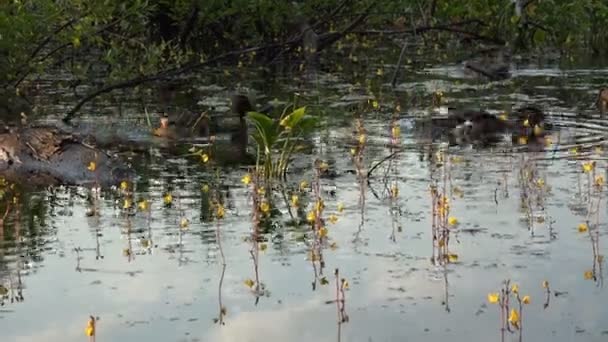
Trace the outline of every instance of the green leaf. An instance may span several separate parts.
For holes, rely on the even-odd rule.
[[[294,129],[298,124],[305,114],[306,107],[301,107],[296,109],[291,113],[284,117],[281,121],[281,126],[283,126],[288,129]]]

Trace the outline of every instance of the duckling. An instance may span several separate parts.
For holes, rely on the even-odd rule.
[[[532,105],[522,107],[518,108],[514,113],[516,117],[514,124],[516,133],[530,137],[538,137],[542,136],[545,129],[549,125],[545,123],[545,115],[543,111],[539,108]]]
[[[176,138],[176,134],[175,127],[170,126],[170,123],[169,118],[167,114],[163,114],[163,115],[160,119],[160,125],[159,127],[154,129],[153,131],[153,135],[170,139],[174,139]]]
[[[604,87],[603,87],[599,89],[598,96],[597,95],[596,105],[602,116],[604,115],[608,108],[608,88]]]

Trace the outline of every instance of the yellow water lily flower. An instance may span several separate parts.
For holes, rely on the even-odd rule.
[[[395,139],[400,137],[401,131],[399,126],[396,125],[392,127],[391,132],[393,138],[395,138]]]
[[[525,121],[524,119],[523,125],[524,127],[528,127],[530,126],[529,121],[527,118]]]
[[[338,220],[338,219],[337,215],[333,214],[332,214],[328,217],[328,221],[333,224],[335,224]]]
[[[498,303],[500,298],[500,294],[498,293],[489,293],[487,296],[488,301],[490,304],[494,304]]]
[[[299,196],[295,194],[291,196],[291,206],[295,208],[297,208],[299,205]]]
[[[448,254],[448,260],[450,263],[454,263],[458,261],[459,258],[457,254]]]
[[[209,157],[207,153],[206,155],[205,153],[201,155],[201,159],[203,163],[207,163],[209,161]]]
[[[138,208],[143,211],[146,211],[149,207],[149,202],[145,199],[143,199],[138,202]]]
[[[246,279],[244,282],[245,285],[250,288],[254,288],[253,287],[255,284],[255,282],[251,279]]]
[[[588,270],[584,272],[584,279],[587,280],[592,280],[594,278],[594,274],[592,270]]]
[[[343,203],[341,202],[340,201],[337,205],[337,210],[340,214],[341,213],[344,211],[345,207]]]
[[[170,193],[166,193],[163,197],[163,200],[166,205],[168,205],[172,203],[173,198],[171,194]]]
[[[132,205],[132,200],[128,198],[126,200],[125,198],[123,205],[123,209],[129,209]]]
[[[595,162],[589,161],[591,162],[586,162],[582,163],[582,167],[584,172],[587,173],[591,172],[594,168],[595,164]]]
[[[506,113],[503,113],[499,115],[498,118],[503,121],[505,121],[509,118],[508,117]]]
[[[127,190],[129,185],[127,181],[122,181],[120,184],[120,186],[121,190],[125,191]]]
[[[241,182],[246,185],[249,185],[251,182],[251,178],[250,174],[247,174],[242,177]]]
[[[605,184],[605,180],[603,176],[599,175],[598,174],[595,178],[595,185],[599,187],[603,186]]]
[[[87,167],[88,170],[94,172],[96,169],[96,163],[93,161],[91,161]]]
[[[522,136],[518,137],[518,144],[520,145],[524,145],[528,144],[528,137],[526,136]]]
[[[306,180],[302,180],[299,185],[300,192],[301,191],[302,191],[306,190],[309,186],[308,182]]]
[[[318,232],[319,236],[319,238],[323,238],[327,236],[328,234],[328,229],[325,227],[321,227]]]
[[[549,287],[549,282],[546,280],[545,279],[542,283],[542,287],[546,289]]]
[[[517,284],[513,284],[511,287],[511,292],[515,293],[516,295],[519,291],[519,288]]]
[[[347,290],[349,289],[349,283],[346,279],[342,279],[342,289]]]
[[[265,214],[268,214],[270,210],[270,204],[268,202],[264,201],[260,204],[260,211]]]
[[[224,218],[225,214],[225,210],[223,206],[224,205],[219,204],[217,207],[216,212],[217,218],[220,219]]]
[[[535,125],[533,130],[535,135],[538,136],[542,134],[543,133],[543,129],[539,125]]]
[[[307,220],[309,223],[313,223],[316,219],[316,215],[314,211],[309,211],[307,214]]]
[[[515,328],[519,328],[519,323],[520,317],[519,312],[515,309],[511,309],[508,320]]]
[[[449,217],[448,220],[448,224],[452,226],[457,225],[459,222],[457,218],[455,217]]]
[[[90,316],[90,318],[87,323],[87,325],[85,329],[85,335],[89,337],[94,337],[95,335],[95,318],[92,316]]]
[[[522,303],[525,304],[530,304],[531,300],[530,301],[530,296],[527,295],[522,298]]]
[[[578,226],[578,231],[581,233],[587,232],[589,228],[587,224],[585,223],[580,223]]]

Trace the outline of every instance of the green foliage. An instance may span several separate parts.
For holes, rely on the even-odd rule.
[[[287,169],[289,165],[292,154],[300,143],[303,136],[311,132],[314,128],[316,123],[316,119],[306,115],[306,107],[300,107],[289,113],[284,112],[279,120],[274,120],[264,114],[253,112],[247,114],[248,119],[252,122],[256,129],[256,131],[253,137],[258,147],[258,161],[256,165],[257,170],[264,174],[266,180],[274,178],[284,177]]]

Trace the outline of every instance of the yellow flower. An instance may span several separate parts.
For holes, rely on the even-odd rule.
[[[347,290],[349,289],[349,283],[346,279],[342,279],[342,289]]]
[[[605,183],[604,177],[600,175],[597,175],[595,178],[595,185],[599,187],[603,186]]]
[[[263,243],[259,244],[259,249],[260,251],[264,251],[267,250],[267,244]]]
[[[95,336],[95,318],[91,316],[90,317],[90,318],[85,329],[85,335],[89,337],[91,337]]]
[[[141,199],[138,204],[138,208],[143,211],[145,211],[147,210],[149,206],[149,202],[145,199]]]
[[[392,136],[393,138],[397,138],[400,137],[401,131],[399,126],[395,125],[396,126],[393,126],[391,130]]]
[[[518,144],[521,145],[526,145],[528,142],[528,137],[524,136],[520,136],[518,139]]]
[[[302,191],[306,190],[309,186],[308,182],[304,180],[302,180],[299,185],[300,192],[301,191]]]
[[[340,214],[341,213],[344,211],[345,207],[343,203],[341,202],[340,201],[337,205],[337,210]]]
[[[263,187],[259,187],[257,190],[258,195],[262,196],[265,195],[265,188]]]
[[[225,214],[225,210],[223,206],[220,204],[219,203],[216,210],[217,218],[220,219],[224,218]]]
[[[450,263],[454,263],[458,261],[458,257],[459,258],[457,254],[448,254],[448,260]]]
[[[204,154],[201,155],[201,159],[203,163],[207,163],[209,161],[209,157],[208,155],[204,153]]]
[[[582,165],[583,171],[586,173],[588,173],[592,171],[594,167],[595,163],[593,162],[584,162]]]
[[[544,179],[540,178],[536,180],[536,183],[538,187],[542,188],[545,184],[545,183]]]
[[[120,184],[120,188],[124,191],[126,191],[128,189],[128,185],[129,185],[127,181],[122,181]]]
[[[338,221],[338,217],[334,214],[332,214],[328,217],[328,221],[333,224],[334,224]]]
[[[319,200],[315,202],[314,209],[317,213],[323,211],[324,207],[324,203],[322,199],[319,199]]]
[[[545,279],[542,283],[542,287],[546,289],[549,287],[549,282],[546,280]]]
[[[383,69],[379,68],[378,68],[376,72],[377,75],[379,76],[383,76],[384,74],[384,73]]]
[[[207,184],[203,184],[201,187],[201,191],[205,193],[208,193],[209,191],[209,185]]]
[[[358,138],[358,141],[360,145],[364,145],[366,141],[366,135],[364,134],[360,134]]]
[[[189,225],[189,220],[187,218],[183,217],[182,219],[181,217],[180,223],[180,227],[183,228],[187,228]]]
[[[490,304],[494,304],[498,303],[500,298],[500,294],[498,293],[489,293],[487,296],[488,301]]]
[[[96,169],[96,163],[93,161],[91,161],[88,166],[87,169],[90,171],[94,172]]]
[[[253,287],[255,284],[255,282],[251,279],[246,279],[244,282],[245,285],[250,288],[254,288]]]
[[[260,209],[262,213],[267,214],[268,214],[270,210],[270,206],[268,202],[264,201],[260,204]]]
[[[132,203],[131,199],[128,198],[124,200],[123,209],[129,209],[131,207]]]
[[[357,154],[357,150],[355,148],[351,148],[350,151],[351,155],[353,155],[353,156]]]
[[[520,317],[518,312],[516,309],[512,309],[509,316],[508,320],[515,328],[519,328],[519,321]]]
[[[395,198],[398,196],[399,192],[399,190],[396,184],[391,187],[391,195],[394,199]]]
[[[515,293],[516,295],[519,291],[519,288],[517,284],[513,284],[511,287],[511,292]]]
[[[578,147],[574,147],[572,148],[568,151],[572,154],[577,155],[578,153]]]
[[[310,223],[312,223],[316,220],[316,216],[314,211],[309,211],[307,214],[307,221]]]
[[[291,197],[291,203],[292,207],[297,208],[299,205],[299,196],[294,194]]]
[[[167,205],[171,204],[173,199],[171,194],[169,193],[167,193],[163,196],[163,200],[166,205]]]
[[[377,100],[373,100],[372,102],[372,106],[375,110],[376,109],[379,107],[379,102]]]
[[[250,174],[247,174],[243,176],[241,180],[243,184],[248,185],[251,183],[251,178]]]
[[[587,232],[588,230],[588,225],[585,223],[580,223],[578,226],[578,231],[581,233]]]
[[[530,296],[527,295],[522,298],[522,303],[525,304],[530,304],[531,300],[530,301]]]
[[[527,118],[525,121],[524,119],[523,126],[525,127],[529,127],[530,123],[529,125],[529,121]]]
[[[539,125],[535,125],[533,130],[535,135],[538,136],[542,134],[543,133],[543,129]]]
[[[319,170],[324,171],[326,171],[329,167],[328,163],[327,163],[323,161],[319,165]]]
[[[328,232],[328,229],[325,227],[321,227],[318,232],[319,236],[319,238],[323,238],[327,236]]]
[[[593,271],[592,270],[588,270],[584,272],[584,279],[587,280],[592,280],[594,277]]]
[[[503,121],[505,121],[509,118],[508,117],[506,113],[502,113],[498,118]]]
[[[448,224],[452,226],[457,225],[459,223],[457,218],[455,217],[449,217],[448,220]]]

